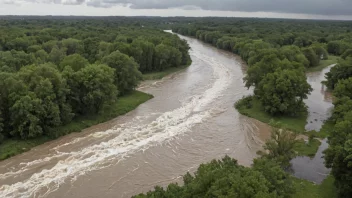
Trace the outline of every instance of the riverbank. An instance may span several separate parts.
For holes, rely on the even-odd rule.
[[[121,115],[123,115],[137,108],[141,104],[153,98],[153,96],[139,91],[135,91],[125,96],[119,97],[116,102],[112,104],[99,113],[94,115],[86,116],[81,116],[76,118],[68,124],[54,129],[55,137],[44,136],[33,139],[26,140],[14,139],[10,139],[4,140],[2,144],[0,144],[0,161],[22,153],[28,151],[32,148],[50,141],[57,139],[59,137],[75,132],[79,132],[86,128],[108,121]],[[156,80],[161,79],[169,75],[174,73],[179,72],[187,68],[191,65],[192,61],[191,61],[186,65],[178,67],[172,67],[160,72],[154,72],[143,74],[143,80]]]
[[[34,147],[62,136],[75,132],[79,132],[86,128],[97,124],[102,123],[117,117],[125,114],[137,108],[141,104],[153,98],[153,96],[149,94],[138,91],[134,91],[129,94],[118,98],[115,103],[111,104],[98,114],[87,116],[80,116],[76,118],[68,124],[54,129],[55,133],[55,137],[44,136],[34,139],[25,140],[9,139],[4,141],[0,146],[0,161],[22,153],[27,151]]]
[[[306,72],[315,72],[320,71],[329,66],[337,63],[339,58],[339,56],[329,55],[329,56],[328,60],[321,60],[319,64],[320,65],[315,67],[309,68],[307,68]]]
[[[247,97],[242,99],[237,102],[236,101],[235,107],[238,111],[241,114],[255,119],[267,124],[271,125],[275,123],[279,122],[281,127],[288,130],[295,132],[300,133],[305,130],[305,126],[307,121],[307,116],[308,116],[307,112],[302,112],[296,116],[295,117],[289,116],[273,116],[264,111],[262,106],[259,100],[254,97],[249,96]],[[251,100],[247,99],[251,98]]]
[[[321,140],[315,139],[316,136],[314,136],[316,132],[312,132],[306,133],[305,128],[307,117],[307,112],[302,112],[295,117],[291,116],[273,116],[265,112],[259,100],[253,97],[249,96],[240,100],[235,104],[235,108],[243,115],[247,116],[269,125],[273,127],[279,123],[281,128],[301,134],[307,136],[311,136],[311,138],[306,137],[305,139],[300,138],[296,144],[294,149],[297,153],[298,156],[303,156],[314,157],[318,149],[321,144]]]
[[[171,67],[162,71],[158,72],[154,72],[143,74],[143,80],[158,80],[163,78],[169,75],[183,70],[187,68],[191,65],[192,62],[191,61],[186,65],[185,65],[178,67]]]

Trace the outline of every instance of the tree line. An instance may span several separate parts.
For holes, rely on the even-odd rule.
[[[329,147],[325,152],[325,160],[326,166],[332,169],[332,173],[335,178],[340,197],[352,197],[352,54],[348,53],[348,55],[342,57],[337,65],[332,68],[326,75],[327,82],[323,82],[332,90],[335,97],[334,102],[334,109],[330,121],[333,122],[334,126],[329,135],[328,139]]]
[[[34,138],[42,136],[56,136],[55,127],[67,124],[77,116],[94,114],[102,110],[104,106],[108,105],[117,100],[118,96],[122,96],[135,89],[142,78],[143,73],[162,71],[171,67],[177,67],[188,64],[190,60],[188,44],[175,35],[153,28],[148,28],[138,23],[126,24],[118,20],[107,20],[103,18],[62,19],[58,18],[47,21],[46,17],[22,18],[4,18],[0,23],[0,142],[5,139],[17,138],[24,139]]]

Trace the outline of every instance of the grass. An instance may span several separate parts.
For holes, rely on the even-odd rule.
[[[307,135],[313,135],[318,138],[324,139],[327,138],[331,131],[333,130],[334,126],[334,122],[330,120],[327,120],[323,125],[320,131],[319,132],[313,131],[311,131],[307,132]]]
[[[331,126],[329,122],[328,122],[323,126],[322,131],[318,133],[314,131],[306,132],[305,128],[307,117],[307,113],[302,113],[299,115],[294,117],[286,116],[278,116],[276,117],[269,114],[264,111],[262,106],[259,100],[251,96],[252,100],[248,100],[249,96],[237,102],[235,106],[238,111],[242,114],[268,124],[272,126],[278,122],[279,122],[281,128],[301,134],[315,137],[322,138],[326,137]],[[296,144],[294,149],[299,156],[303,156],[314,157],[320,146],[321,142],[317,139],[313,139],[307,143],[303,140],[299,140]]]
[[[318,150],[321,143],[320,141],[316,139],[312,139],[311,141],[307,142],[306,142],[303,140],[299,140],[295,145],[294,150],[297,152],[298,156],[303,156],[314,157]]]
[[[323,182],[322,184],[318,185],[315,184],[306,180],[295,178],[294,179],[294,183],[296,191],[296,193],[291,197],[296,198],[337,198],[337,193],[336,189],[334,185],[334,180],[332,176],[328,176]]]
[[[113,104],[106,107],[100,113],[93,115],[76,117],[73,121],[66,125],[53,129],[54,137],[49,137],[45,136],[30,140],[21,140],[9,139],[4,141],[0,146],[0,160],[3,160],[15,155],[22,153],[29,150],[34,147],[61,136],[74,132],[79,132],[86,128],[97,124],[102,123],[117,117],[137,108],[141,104],[152,98],[154,96],[138,91],[134,91],[126,96],[119,97],[117,101]]]
[[[315,67],[309,68],[308,67],[307,72],[314,72],[323,70],[324,68],[333,64],[337,63],[339,56],[329,55],[329,56],[328,60],[321,60],[319,65]]]
[[[188,64],[183,66],[177,67],[171,67],[163,71],[159,72],[154,72],[143,74],[143,80],[158,80],[164,78],[164,77],[176,72],[186,69],[190,64]]]
[[[288,116],[273,116],[265,112],[259,100],[255,98],[251,101],[251,106],[252,107],[248,108],[243,105],[236,105],[236,109],[242,114],[247,116],[258,120],[265,123],[270,124],[271,124],[273,120],[275,122],[279,122],[281,127],[285,129],[299,133],[301,133],[305,131],[305,127],[307,118],[307,113],[303,112],[299,115],[294,117]],[[241,99],[237,104],[241,103],[244,99]]]

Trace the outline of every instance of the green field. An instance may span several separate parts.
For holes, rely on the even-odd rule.
[[[323,70],[324,68],[333,64],[336,64],[338,61],[339,56],[338,58],[338,56],[330,55],[329,54],[329,59],[327,60],[321,60],[319,66],[314,67],[310,68],[307,69],[307,72],[314,72]]]
[[[73,121],[68,124],[54,129],[56,136],[54,137],[40,137],[35,139],[29,140],[17,140],[13,139],[5,140],[0,146],[0,160],[2,160],[29,150],[34,147],[61,136],[74,132],[79,132],[86,128],[97,124],[102,123],[117,117],[117,116],[125,114],[130,111],[135,109],[141,104],[154,97],[153,96],[142,92],[137,91],[133,91],[133,92],[125,96],[119,98],[114,104],[107,106],[104,110],[99,113],[94,115],[77,117]]]
[[[296,193],[291,197],[296,198],[337,198],[337,194],[336,189],[334,185],[334,180],[332,176],[330,176],[324,180],[322,184],[318,185],[315,184],[306,180],[294,178],[294,183],[296,191]]]
[[[294,149],[297,153],[298,156],[303,156],[314,157],[318,150],[321,143],[320,141],[316,139],[312,139],[312,140],[307,142],[307,143],[303,140],[299,140],[295,145]]]
[[[268,124],[270,125],[274,124],[279,123],[281,128],[282,128],[305,135],[309,135],[313,133],[317,138],[319,133],[313,132],[307,133],[306,134],[305,128],[307,117],[307,113],[302,113],[296,117],[282,116],[278,116],[276,117],[269,114],[264,111],[262,105],[258,99],[253,98],[251,102],[251,107],[249,108],[243,105],[239,105],[243,99],[236,103],[236,107],[238,111],[242,114]],[[314,157],[321,143],[318,139],[313,139],[307,143],[303,140],[298,141],[296,145],[294,150],[296,151],[299,156],[305,156]]]
[[[236,107],[239,112],[240,113],[247,116],[258,120],[265,123],[270,124],[273,120],[273,123],[278,122],[279,122],[281,127],[285,129],[299,133],[303,133],[305,131],[305,127],[307,118],[307,113],[303,112],[299,115],[294,117],[286,116],[273,116],[265,112],[259,100],[255,98],[254,97],[251,103],[251,108],[248,108],[240,105]]]

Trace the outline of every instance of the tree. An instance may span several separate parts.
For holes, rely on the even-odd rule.
[[[262,153],[263,156],[268,159],[278,162],[283,169],[286,169],[291,166],[290,162],[295,156],[296,158],[296,153],[293,149],[295,145],[297,142],[296,137],[297,139],[297,134],[293,132],[287,131],[288,130],[278,128],[279,126],[280,125],[275,125],[275,126],[272,130],[271,135],[271,139],[267,141],[263,147],[267,152],[268,153]]]
[[[335,121],[335,123],[342,121],[347,113],[350,111],[352,111],[352,99],[346,96],[340,98],[338,98],[334,101],[334,105],[335,107],[333,111],[332,118],[333,121]]]
[[[346,96],[352,99],[352,77],[350,77],[350,78],[338,81],[337,85],[335,87],[334,92],[334,96],[338,97],[339,98]]]
[[[138,69],[138,64],[131,58],[126,55],[121,53],[121,52],[116,51],[105,57],[102,60],[102,62],[110,67],[115,69],[115,84],[121,95],[122,95],[136,88],[142,76]]]
[[[170,197],[171,198],[181,197],[185,198],[200,197],[208,198],[217,197],[267,198],[271,198],[280,197],[284,198],[289,197],[293,192],[293,188],[290,184],[290,176],[286,173],[274,162],[267,160],[257,160],[252,168],[248,168],[238,165],[236,160],[235,160],[227,156],[220,160],[214,160],[209,163],[200,165],[194,176],[188,173],[183,177],[184,185],[180,186],[177,184],[170,184],[165,191],[162,187],[155,187],[155,190],[147,193],[138,195],[133,198],[137,198]]]
[[[49,58],[49,54],[46,53],[46,51],[41,49],[42,50],[39,50],[34,53],[34,57],[36,58],[36,63],[38,64],[42,64],[46,63]]]
[[[299,47],[295,46],[284,46],[278,51],[280,51],[282,58],[280,59],[284,59],[285,58],[292,62],[297,62],[302,64],[306,67],[309,67],[309,63],[310,63],[301,51]]]
[[[331,133],[328,139],[329,145],[328,150],[324,151],[325,157],[325,162],[327,167],[332,169],[332,174],[335,179],[335,185],[338,190],[339,197],[352,197],[352,170],[351,172],[352,164],[352,135],[351,131],[352,125],[352,115],[351,111],[345,115],[343,121],[337,123]]]
[[[116,100],[117,90],[116,86],[114,84],[115,76],[114,78],[115,70],[105,65],[89,65],[76,72],[73,71],[70,67],[66,67],[64,71],[63,70],[63,75],[68,79],[68,83],[71,90],[68,98],[75,112],[79,114],[96,113],[102,109],[104,105],[108,104]]]
[[[14,96],[17,95],[23,95],[27,94],[27,88],[24,83],[20,81],[17,75],[13,73],[10,73],[0,72],[0,104],[1,120],[3,133],[2,133],[5,137],[9,137],[10,136],[10,132],[12,129],[11,121],[10,116],[11,118],[11,113],[10,109],[13,104],[15,103]]]
[[[270,55],[263,56],[263,58],[258,62],[249,68],[246,75],[244,79],[246,83],[246,87],[248,88],[252,86],[256,87],[266,74],[273,72],[280,66],[281,62],[279,58],[274,54],[268,54]],[[255,62],[257,61],[252,61]]]
[[[313,48],[309,47],[307,48],[305,48],[302,50],[305,56],[308,60],[309,62],[309,66],[312,67],[318,66],[320,61],[320,57],[317,56]]]
[[[281,114],[288,114],[295,115],[304,108],[304,104],[303,99],[306,99],[308,94],[313,90],[307,82],[305,74],[300,70],[293,70],[283,69],[285,70],[277,69],[274,73],[270,73],[265,76],[258,86],[258,90],[257,94],[260,100],[264,107],[265,111],[269,113],[274,115]]]
[[[326,46],[325,44],[317,43],[313,43],[311,46],[315,52],[319,59],[328,60],[329,56],[327,51],[326,48],[325,50]]]
[[[26,53],[22,51],[18,51],[12,50],[13,51],[0,52],[0,67],[2,67],[6,66],[12,72],[18,71],[18,70],[24,66],[32,64],[35,62],[35,59],[33,55],[31,54],[26,54]]]
[[[295,137],[295,134],[280,134],[281,136],[283,135],[284,137],[272,136],[276,142],[275,144],[281,144],[274,147],[276,151],[279,147],[284,147],[286,152],[281,152],[282,157],[276,156],[276,159],[269,159],[265,157],[259,158],[253,160],[253,169],[262,173],[265,178],[270,182],[269,189],[270,192],[275,192],[280,197],[287,198],[292,196],[295,192],[295,188],[292,181],[291,177],[292,177],[289,173],[285,172],[282,168],[282,164],[287,164],[284,166],[288,166],[288,160],[294,157],[295,155],[293,151],[293,145],[296,141],[292,139]],[[268,145],[269,148],[273,148],[272,146]],[[273,144],[272,142],[267,144]],[[288,132],[281,132],[282,133],[286,133]],[[272,129],[275,130],[277,129]],[[268,151],[271,152],[273,151]]]
[[[328,48],[328,52],[335,55],[341,55],[347,50],[351,48],[352,48],[351,45],[344,41],[338,40],[336,41],[330,41],[327,46]]]
[[[77,71],[85,67],[90,64],[89,63],[88,60],[81,56],[82,55],[77,54],[73,54],[73,55],[66,56],[61,62],[59,66],[59,68],[62,72],[66,66],[70,66],[74,71]]]
[[[352,77],[352,57],[347,57],[347,59],[346,60],[342,59],[342,60],[340,59],[338,64],[336,66],[332,67],[330,71],[329,72],[325,74],[327,80],[324,82],[327,86],[329,88],[333,90],[340,79],[341,80],[347,79],[351,77]]]
[[[78,54],[83,53],[83,46],[82,46],[80,41],[76,39],[69,38],[67,39],[62,40],[62,44],[63,48],[67,49],[66,50],[66,55]]]
[[[48,53],[50,53],[53,49],[56,45],[57,46],[58,41],[54,40],[49,40],[51,41],[48,41],[42,44],[42,48]]]
[[[98,52],[99,43],[99,39],[96,37],[92,38],[87,38],[83,40],[83,46],[84,56],[90,63],[94,63],[96,61],[96,57]]]
[[[155,48],[154,44],[146,41],[140,40],[142,39],[136,39],[138,40],[134,40],[132,44],[132,55],[137,63],[141,66],[139,68],[142,73],[146,72],[154,70],[153,69],[153,64],[154,48]],[[134,50],[137,49],[139,50]]]
[[[352,49],[349,49],[345,51],[341,56],[341,58],[346,59],[348,57],[352,57]]]
[[[34,94],[32,98],[34,101],[39,100],[39,105],[41,105],[42,110],[40,115],[36,115],[40,120],[40,124],[42,129],[44,133],[50,133],[51,128],[55,127],[67,122],[71,121],[73,115],[71,112],[71,108],[67,102],[67,95],[69,91],[67,87],[66,81],[58,70],[53,65],[49,64],[44,64],[38,66],[34,65],[26,67],[20,70],[18,74],[21,80],[28,86],[29,90]]]
[[[13,130],[11,131],[11,135],[19,137],[25,139],[37,137],[43,134],[43,129],[40,123],[41,122],[40,118],[45,114],[40,99],[37,98],[34,93],[30,92],[23,96],[17,96],[14,105],[10,108],[11,116],[11,125],[13,126]]]
[[[0,111],[0,145],[2,143],[4,139],[3,128],[4,127],[3,120],[4,120],[3,117],[1,110]]]
[[[60,49],[56,46],[54,46],[51,51],[49,55],[49,60],[53,63],[57,65],[59,65],[64,58],[66,56],[64,51]]]

